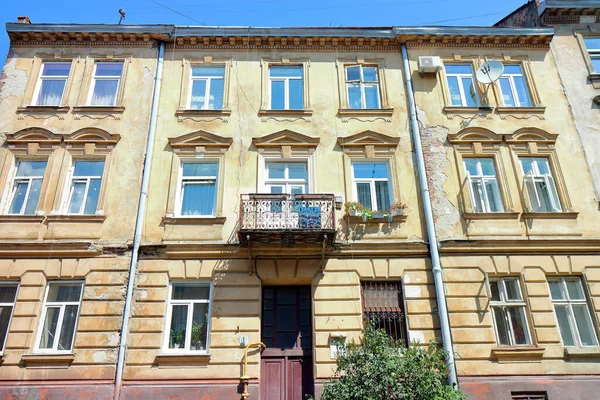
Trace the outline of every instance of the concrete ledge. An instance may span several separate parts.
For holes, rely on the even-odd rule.
[[[514,346],[510,347],[498,347],[491,350],[491,357],[497,359],[498,363],[530,362],[541,362],[542,357],[545,350],[543,347],[525,346]]]
[[[227,217],[216,216],[218,217],[192,217],[194,216],[187,217],[183,216],[179,217],[172,217],[164,216],[162,220],[163,224],[167,225],[221,225],[225,223]]]
[[[154,362],[159,368],[172,367],[193,366],[195,367],[200,366],[207,366],[210,360],[211,356],[210,354],[194,354],[191,353],[187,354],[160,354],[156,356]]]
[[[20,362],[28,368],[68,368],[71,364],[75,357],[75,353],[60,353],[56,354],[23,354]]]
[[[564,351],[564,356],[572,358],[600,358],[600,346],[589,346],[583,347],[569,346],[565,346]]]

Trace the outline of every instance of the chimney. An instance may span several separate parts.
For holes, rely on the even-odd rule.
[[[17,23],[22,24],[31,24],[31,21],[29,17],[27,16],[18,16],[17,19]]]

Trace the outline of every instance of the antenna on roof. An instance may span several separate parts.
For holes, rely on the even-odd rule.
[[[119,15],[120,13],[120,18],[118,24],[120,25],[122,21],[125,17],[125,13],[126,14],[124,9],[120,8],[118,11]]]
[[[490,85],[501,77],[504,71],[504,66],[501,62],[493,60],[486,62],[479,67],[476,72],[476,77],[477,81],[487,86],[484,95],[484,102],[489,104],[488,101],[487,95]]]

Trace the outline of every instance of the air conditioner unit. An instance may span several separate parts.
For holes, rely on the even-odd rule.
[[[436,56],[420,56],[418,60],[418,70],[420,74],[427,73],[436,73],[442,67],[442,63],[440,57]]]

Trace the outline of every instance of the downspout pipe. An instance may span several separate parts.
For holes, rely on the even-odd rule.
[[[124,361],[126,346],[128,335],[128,329],[135,278],[137,270],[138,258],[147,204],[149,181],[155,137],[162,78],[165,44],[161,40],[158,54],[157,67],[155,81],[148,136],[143,169],[142,184],[136,221],[136,225],[129,274],[120,343],[119,349],[115,382],[114,400],[118,400],[120,396],[124,366]]]
[[[452,341],[451,335],[442,273],[442,269],[439,254],[439,246],[436,234],[429,190],[421,141],[420,129],[418,123],[412,83],[410,66],[406,44],[404,42],[401,46],[405,83],[409,105],[410,120],[410,125],[417,163],[417,169],[420,187],[423,203],[427,230],[428,242],[432,265],[441,330],[444,349],[446,353],[446,360],[448,364],[449,377],[448,382],[451,386],[458,387]]]

